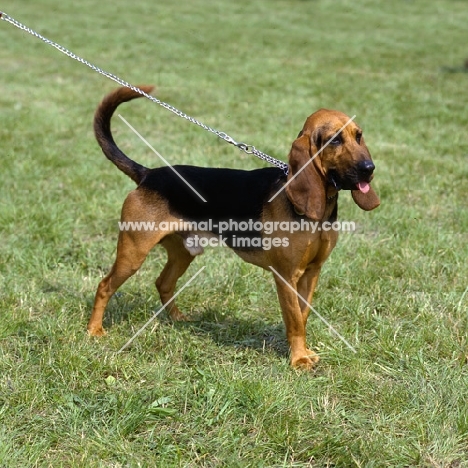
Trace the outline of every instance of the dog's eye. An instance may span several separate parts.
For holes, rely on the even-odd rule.
[[[356,142],[359,144],[361,144],[362,133],[360,132],[359,131],[356,135]]]
[[[341,135],[337,135],[332,139],[330,140],[330,144],[333,145],[339,145],[343,142],[342,141]]]

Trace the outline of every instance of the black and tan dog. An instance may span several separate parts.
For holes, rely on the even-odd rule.
[[[123,283],[139,269],[151,249],[159,243],[167,250],[168,261],[156,282],[162,304],[168,303],[174,294],[177,281],[186,270],[196,255],[202,253],[204,249],[193,247],[193,237],[219,235],[218,224],[227,220],[272,222],[310,220],[321,222],[336,220],[338,194],[339,190],[350,190],[354,200],[363,210],[371,210],[379,205],[379,199],[369,184],[373,176],[374,166],[360,129],[353,121],[330,141],[315,158],[316,153],[350,120],[344,113],[322,109],[310,116],[292,146],[289,156],[289,173],[287,177],[280,168],[267,168],[249,171],[185,166],[173,167],[207,202],[203,202],[170,167],[149,169],[129,159],[117,146],[112,137],[110,123],[113,112],[122,103],[141,96],[137,93],[126,88],[120,88],[105,97],[95,113],[94,129],[97,140],[107,158],[139,186],[128,195],[123,205],[121,217],[122,222],[153,222],[176,226],[182,220],[191,222],[212,221],[211,231],[197,232],[174,229],[142,230],[120,230],[116,260],[110,272],[99,284],[92,313],[88,325],[90,335],[99,336],[104,334],[102,323],[104,312],[109,299]],[[306,324],[310,307],[298,298],[298,294],[310,303],[323,264],[336,244],[338,232],[333,230],[317,230],[314,234],[306,229],[289,234],[288,243],[266,249],[259,247],[236,247],[233,242],[235,232],[228,232],[227,243],[244,260],[268,270],[272,267],[291,353],[291,365],[310,369],[320,358],[306,346]],[[172,300],[167,308],[172,319],[181,321],[185,318]],[[248,232],[249,237],[265,237],[265,232]],[[270,236],[281,238],[285,234],[277,228]],[[284,189],[269,203],[270,198],[286,185]],[[143,90],[149,93],[153,87],[143,86]]]

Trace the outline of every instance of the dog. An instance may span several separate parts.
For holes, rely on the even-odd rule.
[[[203,252],[203,247],[193,242],[226,234],[225,243],[243,260],[273,272],[290,350],[290,362],[293,367],[313,369],[320,357],[306,345],[306,324],[313,295],[322,266],[336,245],[338,234],[337,230],[295,230],[282,238],[281,222],[298,223],[305,222],[332,223],[337,220],[338,195],[341,190],[351,191],[352,198],[361,209],[368,211],[380,206],[379,198],[370,185],[375,167],[359,126],[346,115],[337,111],[321,109],[309,116],[292,146],[288,158],[288,173],[275,167],[247,171],[222,168],[206,168],[184,165],[149,169],[128,158],[116,144],[111,133],[111,118],[118,106],[142,95],[127,88],[119,88],[106,96],[97,109],[94,119],[95,136],[105,156],[137,184],[137,188],[128,194],[122,206],[121,222],[154,222],[164,225],[165,229],[143,230],[120,230],[115,263],[106,277],[99,283],[91,316],[87,327],[89,335],[98,336],[105,334],[102,323],[108,301],[121,285],[139,269],[151,249],[159,243],[167,250],[167,262],[155,283],[161,299],[172,320],[187,319],[172,300],[177,283],[195,257]],[[248,228],[243,234],[250,243],[238,246],[236,224],[243,221]],[[273,238],[284,239],[266,248],[262,242],[267,238],[264,227],[268,224]],[[185,230],[180,227],[181,222],[197,226],[196,230]],[[140,90],[150,93],[154,87],[141,85]],[[205,203],[192,189],[205,198]]]

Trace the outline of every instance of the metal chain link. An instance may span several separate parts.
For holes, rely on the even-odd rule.
[[[248,154],[252,154],[265,161],[280,168],[288,175],[288,166],[287,164],[268,155],[258,150],[254,146],[239,142],[237,142],[231,137],[225,133],[212,128],[179,110],[173,106],[160,100],[125,81],[113,74],[105,71],[73,53],[64,47],[46,38],[3,12],[0,12],[0,19],[5,21],[41,40],[47,44],[50,45],[69,57],[87,66],[96,72],[112,80],[122,86],[124,86],[138,93],[180,117],[187,120],[192,123],[217,136],[228,143],[233,145]]]

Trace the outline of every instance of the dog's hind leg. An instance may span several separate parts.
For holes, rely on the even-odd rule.
[[[109,300],[119,287],[140,268],[150,250],[157,242],[156,236],[148,236],[143,243],[140,238],[136,243],[131,232],[120,232],[117,250],[117,256],[114,264],[108,275],[100,282],[97,290],[93,310],[87,328],[90,335],[95,336],[101,336],[105,333],[102,324],[105,309]]]
[[[195,257],[185,248],[183,240],[179,235],[175,234],[166,237],[161,241],[161,245],[166,249],[168,257],[165,267],[156,281],[156,286],[159,293],[162,304],[166,304],[166,310],[169,314],[172,320],[179,321],[186,320],[185,315],[177,307],[174,300],[171,300],[174,294],[178,279],[183,275]]]
[[[116,259],[114,264],[107,276],[99,283],[96,294],[93,310],[87,326],[88,333],[93,336],[103,336],[105,332],[102,325],[105,309],[110,299],[120,286],[139,269],[150,251],[161,239],[162,235],[161,231],[141,230],[137,230],[131,229],[127,231],[121,230],[119,234]],[[134,191],[127,197],[122,210],[122,221],[137,219],[141,219],[143,213],[136,210],[140,205],[138,198],[139,195]]]

